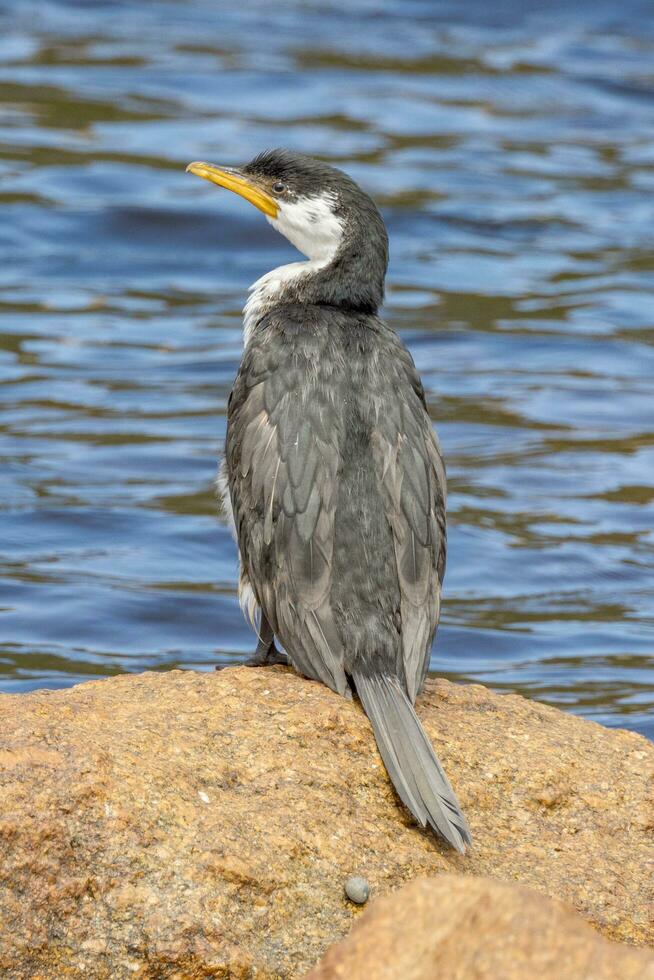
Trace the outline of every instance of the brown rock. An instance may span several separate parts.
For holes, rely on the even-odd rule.
[[[345,940],[330,948],[317,967],[308,974],[306,980],[349,980],[360,977],[388,980],[522,980],[533,977],[545,980],[643,980],[654,977],[654,954],[607,941],[562,903],[542,897],[530,889],[485,878],[443,874],[436,879],[414,881],[393,894],[379,899],[360,917]]]
[[[652,781],[654,746],[633,732],[613,731],[515,696],[497,696],[483,688],[431,681],[417,708],[469,817],[476,846],[464,859],[415,826],[396,801],[361,708],[284,669],[239,669],[216,673],[170,672],[91,682],[66,691],[0,697],[0,976],[12,978],[99,978],[301,977],[330,945],[344,935],[360,912],[343,896],[346,877],[359,873],[371,883],[373,899],[413,878],[453,872],[526,883],[573,906],[609,937],[644,944],[654,939],[651,886],[654,863]]]

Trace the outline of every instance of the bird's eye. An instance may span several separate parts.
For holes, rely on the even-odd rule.
[[[283,193],[286,189],[285,183],[281,181],[278,181],[273,184],[272,189],[275,193]]]

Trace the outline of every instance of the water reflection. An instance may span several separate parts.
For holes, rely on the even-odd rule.
[[[247,284],[294,253],[238,201],[184,177],[188,159],[245,160],[265,146],[285,144],[345,165],[381,202],[393,243],[386,313],[413,350],[447,454],[450,483],[450,552],[444,618],[432,666],[443,674],[525,693],[602,720],[652,733],[653,648],[654,252],[651,241],[654,152],[653,79],[654,29],[643,3],[556,5],[529,13],[516,3],[489,6],[413,2],[303,5],[293,0],[271,7],[249,0],[230,10],[201,0],[136,4],[52,2],[0,3],[0,456],[2,461],[0,689],[15,691],[131,670],[198,667],[236,660],[253,646],[235,599],[235,553],[223,520],[215,515],[212,482],[224,431],[225,404],[240,352],[240,310]]]

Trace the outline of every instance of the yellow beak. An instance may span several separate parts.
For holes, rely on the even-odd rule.
[[[262,189],[258,187],[250,180],[236,171],[228,169],[222,169],[204,162],[192,162],[187,166],[186,171],[203,178],[213,183],[236,193],[246,199],[266,215],[276,217],[278,213],[278,206],[275,200]]]

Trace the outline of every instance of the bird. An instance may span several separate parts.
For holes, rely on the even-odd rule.
[[[186,171],[233,192],[252,204],[306,259],[273,269],[252,284],[244,309],[242,358],[228,403],[225,451],[217,481],[240,554],[239,599],[259,636],[251,666],[285,663],[344,697],[357,696],[371,724],[381,759],[400,799],[423,828],[428,825],[462,855],[471,843],[470,829],[450,783],[413,708],[425,680],[439,615],[446,556],[446,477],[440,446],[428,413],[423,386],[411,355],[397,333],[380,317],[388,260],[388,238],[383,218],[371,197],[345,172],[315,158],[285,149],[272,149],[235,168],[193,161]]]

